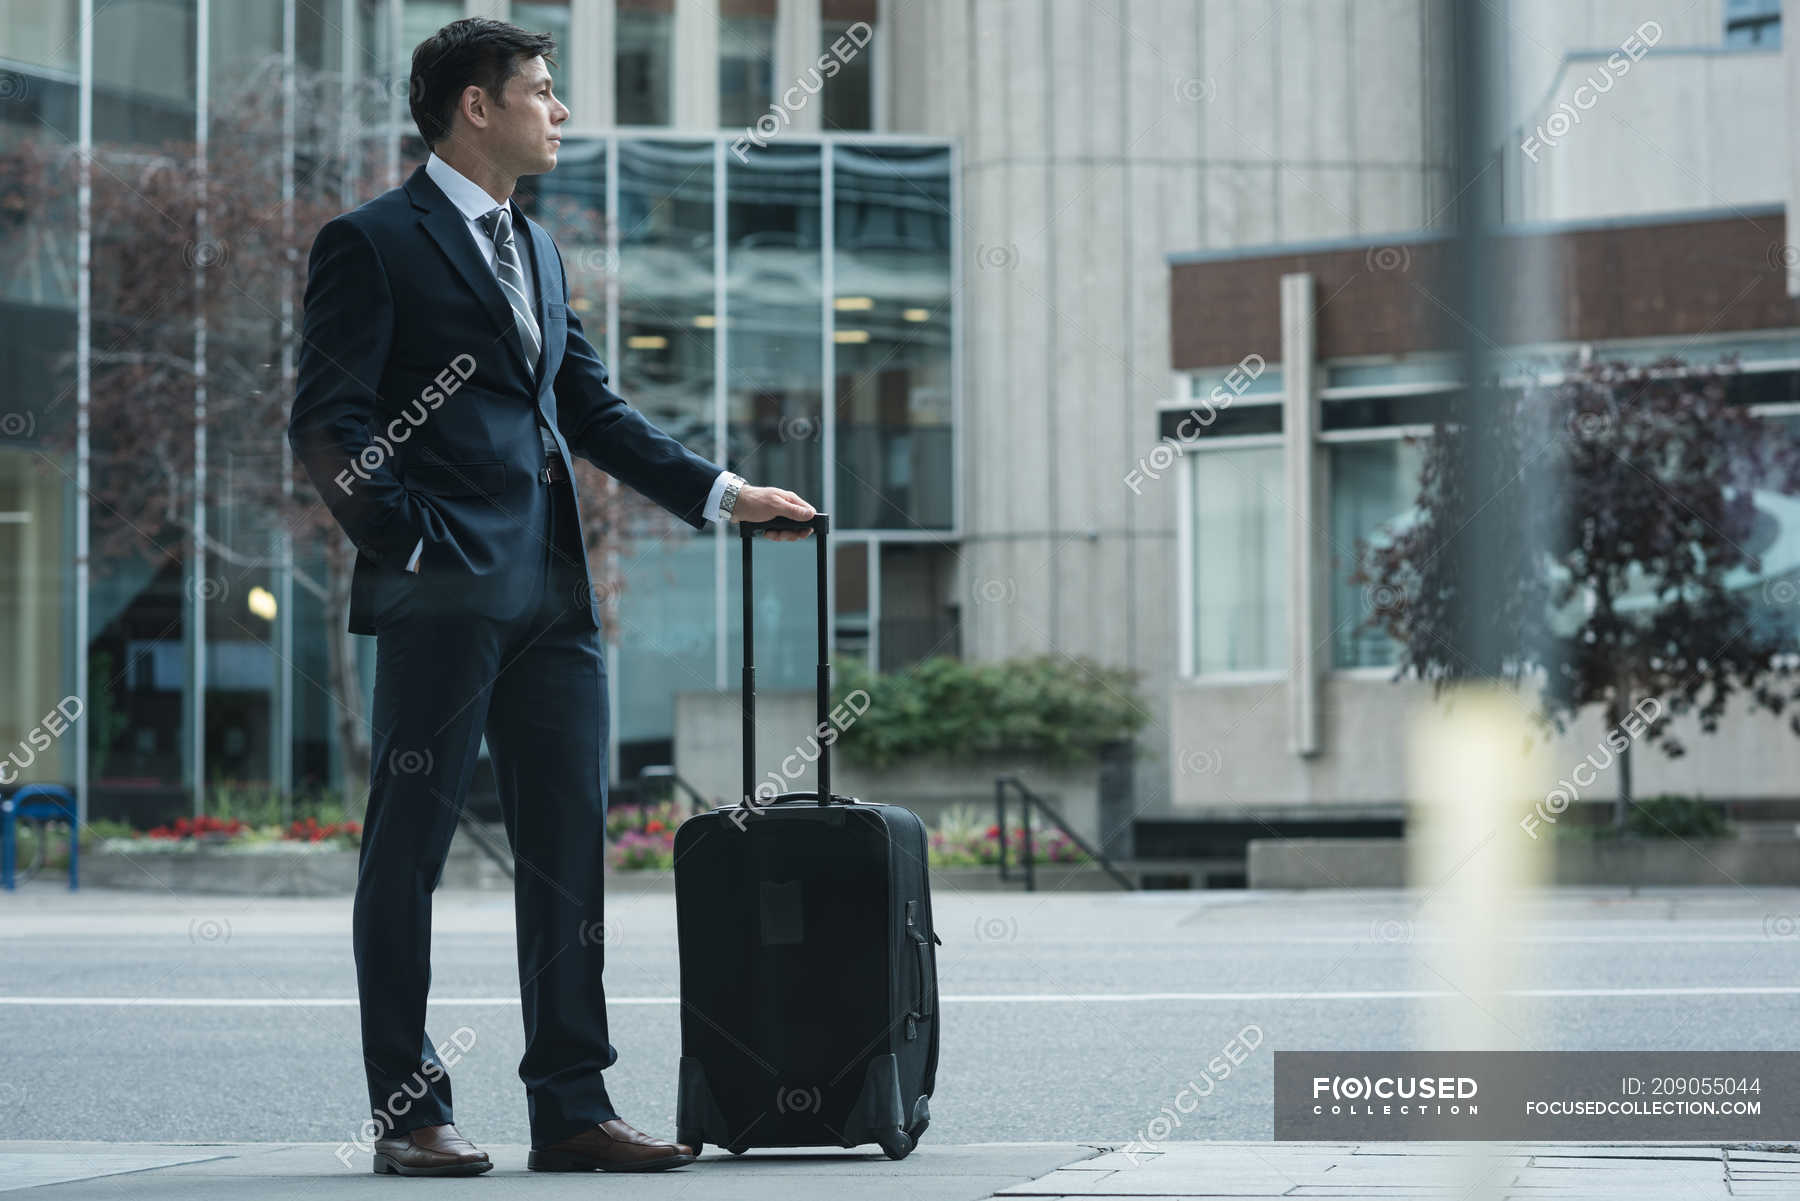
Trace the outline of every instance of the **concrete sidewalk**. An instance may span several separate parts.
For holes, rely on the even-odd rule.
[[[496,1167],[479,1178],[424,1182],[372,1176],[367,1155],[353,1154],[346,1169],[332,1144],[0,1143],[0,1192],[55,1185],[43,1195],[61,1198],[324,1198],[386,1195],[385,1190],[479,1197],[587,1198],[609,1192],[707,1201],[836,1201],[848,1197],[898,1201],[980,1201],[987,1198],[1129,1197],[1138,1200],[1211,1197],[1441,1198],[1445,1201],[1524,1201],[1528,1198],[1691,1201],[1745,1197],[1800,1199],[1800,1149],[1791,1145],[1597,1144],[1354,1144],[1218,1142],[1167,1143],[1158,1152],[1126,1152],[1108,1144],[1026,1143],[935,1145],[929,1142],[899,1163],[866,1150],[753,1151],[739,1158],[709,1149],[697,1164],[676,1171],[628,1177],[527,1172],[525,1146],[489,1145]]]

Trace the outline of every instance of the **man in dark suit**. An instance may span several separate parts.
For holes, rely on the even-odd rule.
[[[534,1170],[657,1170],[693,1162],[694,1148],[637,1132],[613,1110],[601,1075],[618,1057],[609,1039],[601,977],[608,692],[569,456],[577,453],[700,530],[708,520],[810,519],[815,510],[790,490],[750,484],[669,438],[608,387],[608,374],[572,308],[556,244],[510,200],[518,177],[553,170],[567,109],[551,91],[552,39],[496,20],[462,19],[444,27],[414,50],[411,113],[433,154],[400,186],[325,225],[311,251],[289,443],[336,519],[357,546],[348,629],[377,637],[372,771],[353,918],[364,1061],[373,1118],[375,1171],[414,1175],[475,1175],[493,1165],[453,1127],[449,1074],[425,1031],[432,899],[485,732],[516,864],[515,913],[526,1049],[518,1071],[527,1088]]]

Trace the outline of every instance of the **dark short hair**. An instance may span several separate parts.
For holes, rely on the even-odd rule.
[[[553,66],[556,41],[547,33],[534,33],[504,21],[478,17],[454,20],[423,41],[413,51],[409,91],[410,114],[429,148],[449,135],[452,118],[466,86],[477,85],[503,108],[505,85],[517,74],[523,61],[541,55]]]

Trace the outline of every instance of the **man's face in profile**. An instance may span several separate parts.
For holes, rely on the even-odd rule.
[[[541,55],[522,61],[520,68],[506,83],[503,105],[488,105],[487,153],[510,172],[521,176],[550,172],[557,164],[561,125],[570,117],[570,110],[554,95],[550,72]]]

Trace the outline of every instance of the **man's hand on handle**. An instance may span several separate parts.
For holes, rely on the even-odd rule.
[[[730,515],[733,521],[762,521],[777,517],[785,517],[802,521],[808,520],[815,516],[814,508],[793,491],[769,486],[759,486],[746,483],[740,490]],[[769,540],[790,541],[809,537],[812,530],[797,530],[764,531],[761,536]]]

